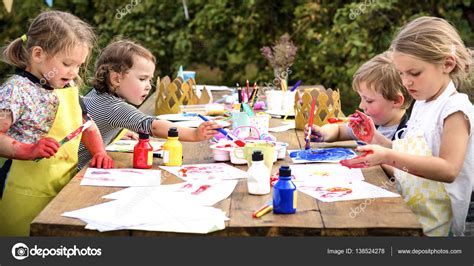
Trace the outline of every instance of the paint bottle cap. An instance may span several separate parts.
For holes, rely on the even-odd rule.
[[[169,137],[178,137],[178,132],[176,127],[171,127],[170,129],[169,127],[168,136]]]
[[[264,158],[262,151],[258,150],[254,150],[256,151],[253,151],[252,156],[252,161],[263,161],[263,156]]]
[[[281,167],[280,165],[279,172],[279,176],[282,177],[287,177],[291,176],[291,171],[290,167],[286,165],[282,165]]]
[[[139,133],[139,139],[149,139],[149,134],[145,133]]]

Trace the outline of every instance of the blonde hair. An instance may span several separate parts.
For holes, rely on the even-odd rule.
[[[402,94],[404,98],[404,102],[400,108],[408,109],[412,102],[412,98],[408,93],[406,89],[403,85],[400,76],[396,70],[391,59],[389,51],[387,51],[374,57],[362,65],[353,76],[352,86],[355,91],[359,91],[361,82],[365,82],[368,89],[373,89],[378,93],[382,94],[383,98],[390,101],[394,101],[398,99],[399,95]]]
[[[4,47],[2,53],[2,61],[19,68],[24,69],[30,64],[30,57],[32,48],[39,45],[49,56],[53,56],[60,52],[67,51],[79,45],[85,45],[89,48],[88,59],[90,55],[96,39],[95,35],[91,27],[86,23],[77,17],[69,13],[58,11],[50,11],[42,13],[36,17],[30,26],[26,35],[26,42],[20,37],[11,42],[8,46]],[[76,84],[82,85],[82,81],[79,76],[75,80]],[[86,62],[84,69],[88,68]]]
[[[424,16],[416,19],[404,26],[392,42],[391,47],[393,51],[402,53],[416,57],[426,62],[439,65],[443,64],[446,57],[450,55],[454,56],[456,64],[455,68],[449,73],[450,77],[458,88],[465,91],[469,86],[468,81],[468,76],[472,75],[472,60],[470,52],[465,46],[459,34],[455,28],[445,20],[441,18]]]
[[[151,61],[155,64],[157,60],[149,50],[138,44],[129,40],[120,40],[111,43],[105,47],[96,61],[95,69],[95,74],[92,83],[94,87],[98,92],[105,93],[113,93],[110,81],[110,72],[125,73],[134,66],[134,56],[139,56]]]

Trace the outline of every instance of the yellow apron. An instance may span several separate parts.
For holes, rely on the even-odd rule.
[[[127,129],[122,129],[113,140],[112,140],[110,144],[112,144],[122,139],[126,134],[129,130]]]
[[[79,136],[61,146],[55,156],[48,159],[43,159],[39,162],[29,161],[13,160],[7,179],[5,188],[2,199],[0,199],[0,236],[28,236],[30,232],[30,223],[59,192],[71,179],[75,175],[78,159],[78,149],[81,137]],[[82,123],[82,113],[78,98],[79,96],[77,88],[56,89],[55,91],[59,100],[59,105],[53,125],[46,137],[51,137],[59,141],[67,135],[77,129]]]
[[[415,214],[423,227],[424,234],[430,236],[448,236],[453,216],[450,201],[450,199],[443,183],[422,178],[397,169],[396,168],[394,174],[396,178],[398,190],[408,205]],[[393,150],[415,155],[424,156],[432,156],[432,153],[423,136],[409,136],[401,139],[393,141]]]

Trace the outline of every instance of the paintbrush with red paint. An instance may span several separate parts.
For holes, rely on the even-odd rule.
[[[69,141],[75,138],[80,134],[83,132],[92,125],[92,120],[88,120],[82,125],[81,126],[58,142],[60,145],[61,146],[68,142]],[[35,160],[37,162],[43,159],[44,158],[39,158]]]
[[[311,132],[314,120],[315,107],[316,103],[316,98],[313,98],[313,99],[311,103],[311,109],[308,124],[308,133],[306,137],[305,151],[310,149],[310,140]]]

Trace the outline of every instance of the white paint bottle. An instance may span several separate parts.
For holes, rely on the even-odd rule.
[[[248,174],[248,178],[247,182],[248,186],[248,191],[250,194],[261,195],[270,193],[270,171],[264,163],[264,157],[263,153],[259,150],[255,150],[252,154],[252,163],[247,172]]]

